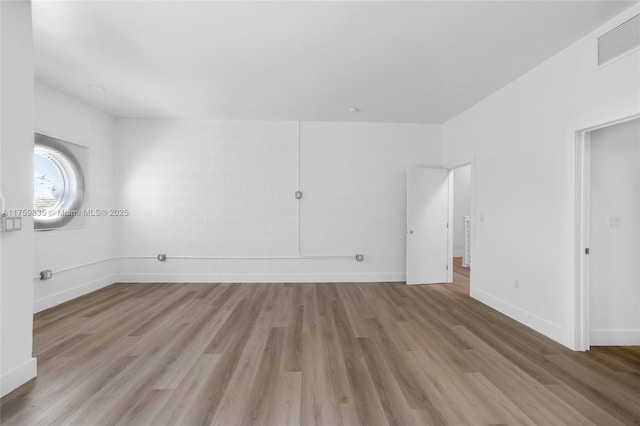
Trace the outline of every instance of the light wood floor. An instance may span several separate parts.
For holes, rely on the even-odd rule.
[[[541,425],[582,424],[611,425],[640,423],[640,348],[598,348],[588,353],[574,353],[468,297],[468,270],[456,267],[456,284],[409,287],[399,283],[327,284],[117,284],[36,315],[34,340],[40,376],[2,399],[2,423],[8,425],[63,424],[96,425],[125,424],[220,425],[326,425],[537,424]]]

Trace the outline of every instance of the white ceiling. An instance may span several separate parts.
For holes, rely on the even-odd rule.
[[[343,2],[71,1],[32,1],[33,8],[36,78],[118,117],[176,117],[234,119],[413,122],[438,124],[456,115],[637,2],[597,1]],[[104,93],[91,89],[91,84],[105,87]],[[352,105],[362,110],[357,114],[347,112]]]

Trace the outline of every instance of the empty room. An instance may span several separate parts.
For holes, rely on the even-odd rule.
[[[4,0],[0,2],[0,425],[330,425],[640,425],[640,1],[130,1]]]

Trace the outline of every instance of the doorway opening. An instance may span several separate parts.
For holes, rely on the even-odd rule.
[[[640,345],[640,116],[636,116],[577,132],[577,166],[576,267],[576,350],[588,350],[592,346],[619,346]]]
[[[439,168],[411,168],[407,170],[407,195],[406,284],[411,285],[436,284],[452,284],[453,290],[463,295],[470,296],[471,265],[474,248],[472,218],[472,208],[475,190],[472,177],[475,167],[468,163],[451,169]]]
[[[455,168],[451,172],[453,179],[453,195],[452,234],[452,243],[453,286],[454,290],[465,295],[469,295],[469,288],[470,272],[472,259],[471,240],[472,234],[471,229],[472,225],[471,214],[472,186],[472,181],[471,164],[468,164]]]

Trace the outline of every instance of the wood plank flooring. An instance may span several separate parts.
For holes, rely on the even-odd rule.
[[[3,425],[364,425],[454,425],[477,424],[600,425],[640,424],[640,347],[596,348],[588,353],[575,353],[468,297],[468,270],[456,265],[454,285],[410,286],[397,283],[297,284],[116,284],[36,315],[34,325],[34,354],[38,359],[39,377],[2,399],[0,417]]]

